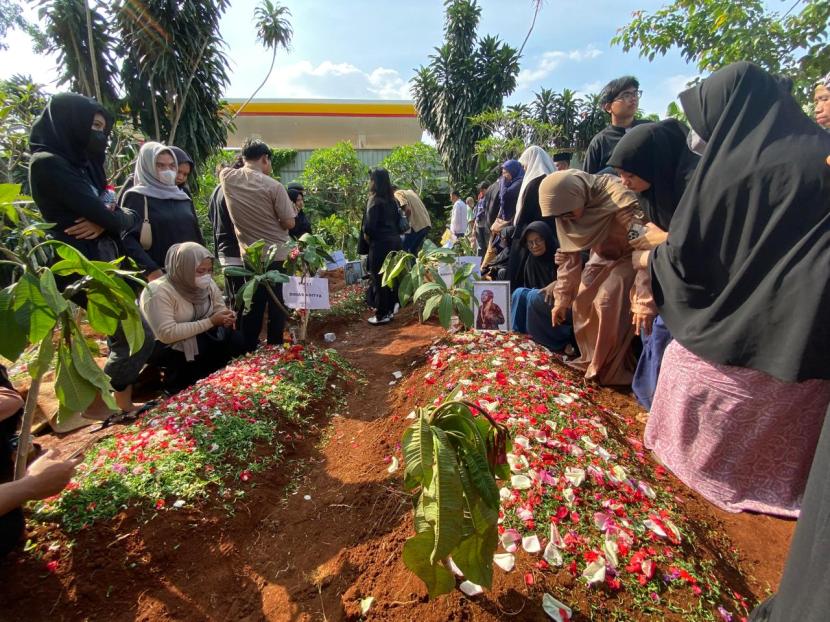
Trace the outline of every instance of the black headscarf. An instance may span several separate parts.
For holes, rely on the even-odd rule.
[[[621,138],[608,161],[608,165],[634,174],[651,184],[650,188],[641,194],[643,208],[649,220],[665,231],[669,229],[671,219],[699,160],[698,156],[687,147],[688,128],[676,119],[667,119],[662,121],[635,126]]]
[[[185,163],[189,164],[192,172],[195,167],[195,163],[186,151],[176,146],[168,146],[169,150],[172,151],[176,159],[178,165]]]
[[[104,167],[105,153],[92,157],[87,153],[93,120],[96,113],[102,114],[106,120],[105,134],[108,136],[113,126],[113,118],[100,103],[93,99],[75,93],[62,93],[52,97],[44,110],[32,126],[29,139],[31,153],[44,151],[61,156],[78,168],[85,168],[98,189],[103,191],[107,182]]]
[[[682,93],[680,98],[693,130],[708,144],[670,225],[668,242],[654,249],[651,268],[655,301],[672,335],[685,347],[708,361],[760,370],[787,382],[816,378],[830,379],[830,279],[830,168],[824,162],[830,151],[830,137],[810,120],[780,82],[752,63],[738,62],[717,71],[699,85]]]
[[[557,241],[552,229],[543,221],[535,221],[528,225],[525,229],[521,239],[522,252],[525,256],[523,270],[523,287],[538,289],[544,288],[556,279],[556,268],[554,260],[555,253],[558,246]],[[539,256],[534,256],[527,248],[526,243],[529,232],[535,232],[543,238],[546,246],[545,253]]]

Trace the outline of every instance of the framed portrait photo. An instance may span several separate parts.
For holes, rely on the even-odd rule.
[[[474,286],[474,296],[478,303],[475,312],[475,318],[474,329],[479,330],[487,330],[510,331],[510,281],[475,281]]]

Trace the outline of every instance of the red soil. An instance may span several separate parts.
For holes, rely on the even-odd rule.
[[[98,525],[74,535],[72,549],[66,548],[67,539],[54,529],[38,528],[31,536],[39,545],[37,554],[15,554],[0,566],[0,620],[224,620],[329,621],[360,619],[359,599],[372,595],[376,599],[365,619],[398,622],[464,620],[546,620],[540,605],[545,580],[528,589],[520,572],[497,572],[493,590],[471,601],[457,593],[428,603],[423,584],[402,565],[401,545],[411,534],[411,506],[400,485],[401,471],[388,475],[386,459],[392,454],[407,424],[406,413],[433,397],[418,366],[428,345],[444,333],[435,325],[422,325],[407,311],[387,327],[371,327],[363,321],[336,327],[336,348],[366,375],[368,382],[345,396],[346,404],[331,421],[321,420],[304,436],[297,437],[282,465],[257,476],[258,486],[239,502],[232,516],[219,507],[170,511],[142,518],[137,513],[124,513],[111,524]],[[699,536],[703,555],[714,556],[734,545],[739,561],[727,560],[734,570],[732,585],[742,585],[744,595],[763,599],[766,590],[777,586],[794,523],[761,516],[725,514],[690,493],[686,494],[689,515],[711,527]],[[622,414],[643,415],[631,397],[603,388],[598,399]],[[396,370],[403,371],[407,380],[390,387]],[[64,544],[56,553],[46,550],[53,540]],[[54,573],[46,570],[46,560],[59,562]],[[531,565],[519,554],[517,567]]]

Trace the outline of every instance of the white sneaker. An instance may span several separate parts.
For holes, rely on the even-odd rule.
[[[395,303],[392,313],[393,316],[398,314],[398,313],[400,310],[400,305],[399,303]]]
[[[389,314],[379,320],[376,316],[369,317],[367,321],[371,325],[381,325],[390,323],[392,320],[392,314]]]

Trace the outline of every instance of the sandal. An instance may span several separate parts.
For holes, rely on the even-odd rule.
[[[132,411],[122,411],[114,413],[102,421],[100,425],[93,428],[90,432],[98,432],[112,425],[131,423],[138,419],[140,415],[150,410],[158,404],[157,400],[152,400],[145,403],[140,407]]]

